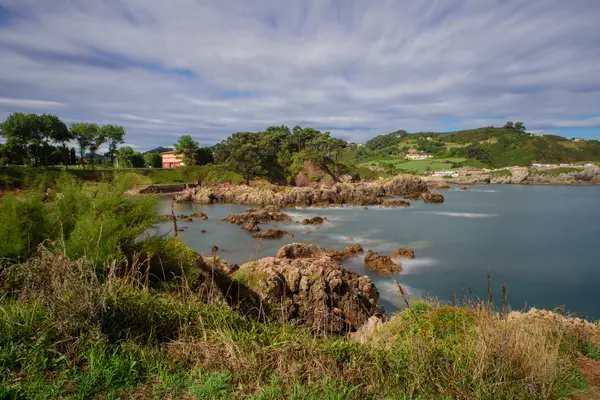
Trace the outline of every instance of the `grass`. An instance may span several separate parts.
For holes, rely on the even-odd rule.
[[[56,186],[62,195],[44,198],[35,192],[0,199],[5,238],[0,243],[17,243],[3,248],[22,253],[0,264],[0,398],[14,399],[163,398],[231,399],[361,399],[384,398],[415,399],[463,399],[564,398],[587,384],[574,366],[574,359],[581,354],[598,358],[598,344],[581,340],[565,326],[543,324],[521,318],[510,318],[484,303],[473,301],[451,305],[425,301],[413,302],[374,332],[360,331],[351,335],[324,335],[307,326],[290,324],[256,313],[265,305],[246,302],[224,291],[202,267],[200,256],[177,239],[141,235],[152,221],[145,198],[123,195],[128,183],[116,181],[85,186],[66,177]],[[238,271],[236,283],[258,288],[263,283],[250,264]],[[46,225],[60,226],[63,230],[45,229]]]
[[[393,158],[389,157],[369,161],[359,165],[370,165],[375,162],[377,165],[384,166],[388,164],[393,164],[396,169],[417,174],[423,174],[428,170],[435,171],[448,170],[452,168],[452,163],[461,163],[467,160],[463,158],[438,158],[423,160],[406,161],[404,158]]]

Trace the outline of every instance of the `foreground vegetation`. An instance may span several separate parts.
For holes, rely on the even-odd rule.
[[[561,324],[537,324],[525,319],[513,318],[474,298],[465,298],[462,304],[446,305],[433,302],[414,302],[374,332],[362,331],[345,336],[324,335],[304,326],[292,326],[246,309],[219,291],[210,277],[199,268],[199,256],[176,238],[145,234],[156,221],[156,198],[125,196],[124,191],[139,178],[130,174],[117,175],[109,181],[83,182],[66,173],[46,186],[1,198],[0,207],[0,399],[92,398],[309,399],[428,399],[432,398],[465,399],[565,398],[572,393],[586,389],[587,384],[576,368],[576,356],[599,357],[598,338],[584,336]]]

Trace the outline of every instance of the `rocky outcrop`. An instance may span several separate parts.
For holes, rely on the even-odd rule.
[[[138,194],[166,194],[179,192],[183,191],[187,189],[193,188],[199,186],[196,184],[170,184],[166,185],[150,185],[139,189]]]
[[[363,247],[358,243],[352,246],[348,246],[344,251],[339,251],[332,249],[324,249],[325,254],[337,261],[340,262],[346,259],[351,257],[356,256],[364,251]]]
[[[435,182],[428,185],[429,190],[448,190],[453,188],[445,182],[443,181],[438,181],[440,182]]]
[[[385,207],[401,207],[406,208],[410,206],[410,204],[408,201],[402,200],[390,200],[392,201],[387,201],[382,204]]]
[[[399,248],[393,252],[392,257],[398,257],[409,258],[411,259],[415,257],[415,254],[413,250],[401,248]]]
[[[396,263],[388,256],[382,255],[376,252],[369,250],[365,256],[364,262],[366,267],[378,272],[388,274],[396,273],[401,271],[402,269],[401,265]]]
[[[303,225],[313,225],[322,224],[329,219],[317,216],[314,217],[305,219],[302,222]]]
[[[269,229],[265,231],[260,233],[256,233],[252,235],[253,238],[264,239],[278,239],[291,234],[288,232],[283,230]]]
[[[435,192],[424,192],[426,193],[422,193],[421,198],[427,203],[440,203],[444,202],[444,197],[442,194]]]
[[[313,258],[322,255],[323,251],[320,247],[313,244],[301,243],[294,243],[283,246],[279,249],[276,255],[277,258],[297,259],[298,258]]]
[[[193,218],[195,218],[203,220],[207,220],[208,218],[207,214],[201,212],[197,212],[192,214],[188,217]]]
[[[263,210],[256,211],[252,209],[249,211],[247,211],[241,214],[231,214],[227,217],[222,219],[222,221],[240,225],[250,223],[257,224],[263,222],[283,221],[285,222],[293,220],[289,215],[283,213],[275,212],[261,211]]]
[[[258,224],[254,222],[249,222],[244,224],[243,224],[239,227],[243,230],[245,230],[251,232],[258,232],[262,229],[258,226]]]
[[[322,333],[344,333],[354,331],[366,323],[371,316],[384,317],[384,312],[378,303],[378,292],[370,279],[342,266],[330,257],[323,255],[316,249],[302,245],[281,249],[278,253],[278,257],[269,257],[245,264],[234,274],[235,280],[244,284],[257,294],[266,313],[274,318],[283,319],[292,324],[305,324]],[[315,256],[297,257],[298,254],[308,255],[314,252]]]
[[[428,192],[427,184],[422,180],[411,177],[397,177],[392,179],[370,182],[348,183],[337,183],[327,187],[316,188],[310,187],[292,187],[236,185],[224,184],[212,187],[199,187],[182,192],[174,196],[174,200],[178,202],[193,202],[202,204],[217,203],[229,203],[279,207],[302,206],[357,205],[383,204],[385,198],[396,197],[402,197],[412,199],[420,199],[422,194]]]

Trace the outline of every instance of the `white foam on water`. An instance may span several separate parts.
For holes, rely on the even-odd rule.
[[[495,190],[490,190],[472,189],[467,190],[471,192],[486,193],[496,193],[499,191]]]
[[[401,264],[403,268],[402,275],[413,275],[419,273],[425,269],[432,266],[438,265],[439,261],[436,259],[427,257],[421,258],[407,259],[401,257],[397,259]]]
[[[453,212],[431,211],[418,211],[419,213],[423,213],[439,215],[455,217],[466,218],[487,218],[498,217],[498,214],[490,213],[473,213]]]
[[[401,294],[399,289],[396,283],[391,279],[385,280],[375,280],[374,283],[378,290],[381,299],[393,304],[400,308],[405,308],[405,299]],[[408,297],[409,302],[411,298],[420,298],[422,295],[422,291],[404,284],[399,281],[401,285]]]

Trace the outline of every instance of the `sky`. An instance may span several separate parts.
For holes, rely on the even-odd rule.
[[[271,125],[310,126],[353,142],[362,142],[377,134],[404,129],[408,131],[443,131],[504,124],[506,120],[523,121],[530,132],[558,134],[569,137],[600,138],[600,0],[173,0],[0,0],[0,121],[14,111],[56,114],[67,123],[82,121],[125,126],[128,144],[139,150],[172,145],[180,135],[190,134],[203,145],[212,145],[234,132],[262,130]]]

